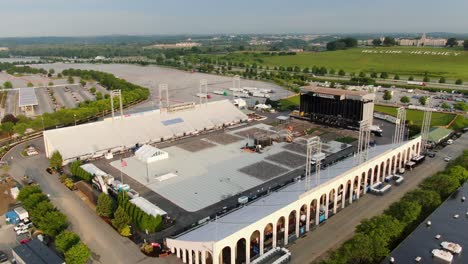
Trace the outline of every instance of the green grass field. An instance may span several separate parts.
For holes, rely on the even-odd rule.
[[[449,124],[457,115],[448,113],[433,112],[432,115],[431,126],[445,126]],[[418,110],[409,110],[409,108],[406,112],[406,117],[408,121],[413,121],[414,124],[418,125],[422,125],[423,116],[423,112]],[[384,113],[389,115],[396,116],[397,114],[397,108],[388,106],[375,105],[374,111]]]
[[[271,66],[298,66],[302,68],[317,66],[323,66],[329,69],[333,68],[337,71],[341,68],[348,73],[353,72],[358,73],[361,71],[368,73],[373,72],[387,72],[390,74],[399,74],[401,78],[405,78],[406,76],[413,75],[418,79],[427,71],[432,78],[432,81],[437,81],[439,77],[443,76],[448,79],[454,80],[460,78],[468,83],[468,52],[457,48],[452,49],[444,48],[427,48],[405,47],[382,47],[380,48],[368,47],[366,48],[357,48],[346,50],[326,52],[306,52],[288,56],[270,56],[272,55],[234,53],[224,56],[228,59],[235,61],[242,61],[248,63],[255,63]],[[450,56],[438,55],[410,54],[414,51],[435,52],[450,52]],[[379,52],[394,51],[402,51],[402,54],[372,53],[363,53],[363,50],[371,50]],[[460,54],[455,56],[455,52]]]
[[[300,97],[299,95],[296,95],[283,99],[280,100],[281,105],[281,109],[284,110],[288,109],[288,107],[293,106],[298,106],[300,103]]]

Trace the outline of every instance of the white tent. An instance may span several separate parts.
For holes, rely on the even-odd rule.
[[[148,214],[156,217],[158,215],[164,216],[168,214],[163,210],[149,201],[142,197],[137,197],[130,200],[130,202],[134,204]]]
[[[135,157],[140,160],[144,162],[149,163],[169,158],[169,154],[168,153],[150,145],[144,145],[138,149],[135,153]]]

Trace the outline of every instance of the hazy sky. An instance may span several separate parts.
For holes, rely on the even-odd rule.
[[[325,33],[329,32],[344,33],[371,32],[431,32],[444,31],[462,33],[468,32],[468,0],[298,0],[167,0],[163,1],[157,0],[0,0],[0,37],[27,36],[73,36],[122,34],[139,35],[143,34],[226,33]]]

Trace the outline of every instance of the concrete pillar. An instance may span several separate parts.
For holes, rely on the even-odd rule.
[[[177,258],[181,258],[180,249],[175,249],[176,251]]]
[[[187,253],[186,255],[187,250],[185,249],[183,249],[182,253],[182,257],[183,263],[187,263]]]
[[[289,224],[289,214],[285,219],[285,226],[284,230],[285,228],[284,235],[284,245],[287,245],[288,244],[288,240]]]
[[[201,262],[202,264],[206,264],[206,257],[207,259],[206,255],[206,251],[201,251]]]
[[[310,205],[306,205],[306,227],[305,229],[307,233],[310,229]]]
[[[367,188],[368,176],[368,172],[365,172],[364,175],[364,187],[363,194],[366,194],[367,192]]]
[[[334,201],[333,210],[333,214],[336,214],[337,212],[337,207],[338,193],[336,190],[334,193]]]
[[[341,206],[343,210],[345,207],[345,203],[346,199],[345,201],[346,193],[346,185],[344,185],[341,199],[342,199]]]
[[[319,201],[317,201],[316,213],[315,218],[315,223],[317,227],[319,225],[319,221],[320,209],[319,210],[320,206]]]
[[[188,263],[193,264],[193,253],[191,249],[188,253],[189,253],[188,256]]]
[[[273,229],[273,236],[272,247],[275,248],[277,247],[277,223],[275,223]]]
[[[259,255],[263,255],[264,253],[264,231],[262,232],[260,232],[260,236],[259,241],[260,245],[259,246]]]
[[[230,254],[231,264],[235,264],[236,262],[236,257],[235,246],[233,250],[233,247],[230,247]]]
[[[250,262],[250,238],[246,238],[246,264],[249,264]]]
[[[296,221],[295,225],[296,229],[295,228],[296,238],[299,238],[300,232],[300,210],[296,210]]]
[[[195,251],[195,264],[200,264],[200,252],[199,251]]]
[[[356,199],[359,199],[361,190],[362,186],[361,188],[361,179],[362,178],[358,177],[358,183],[356,193]]]
[[[325,197],[325,219],[328,219],[329,209],[329,194],[325,195],[326,199]]]
[[[351,181],[350,190],[349,197],[350,195],[349,200],[349,204],[352,204],[353,197],[353,193],[354,189],[353,190],[354,182],[355,181]]]

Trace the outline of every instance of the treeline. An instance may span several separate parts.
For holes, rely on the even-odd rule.
[[[2,123],[0,127],[2,131],[10,136],[15,133],[22,135],[30,128],[36,131],[46,128],[50,128],[69,124],[73,124],[75,120],[87,120],[92,118],[101,113],[110,111],[111,107],[107,94],[102,100],[86,101],[79,103],[78,108],[68,109],[62,109],[52,113],[46,113],[33,119],[21,115],[17,117],[18,121]],[[140,101],[146,100],[149,95],[149,89],[130,83],[111,74],[97,71],[80,70],[70,69],[62,72],[63,75],[70,76],[81,77],[82,80],[92,80],[100,82],[107,90],[122,89],[122,99],[124,106]],[[116,97],[114,106],[118,107],[118,102]]]
[[[20,191],[17,198],[28,212],[35,227],[46,235],[55,240],[56,247],[60,252],[64,254],[66,263],[81,264],[87,263],[91,255],[89,248],[85,244],[80,242],[79,236],[72,232],[66,230],[69,225],[67,217],[56,208],[42,191],[38,185],[24,186]]]
[[[358,43],[356,39],[348,37],[349,38],[344,38],[333,41],[327,43],[326,48],[329,51],[343,50],[346,49],[356,47]]]
[[[118,204],[129,217],[130,217],[131,221],[139,230],[144,231],[148,230],[148,232],[154,232],[162,230],[162,217],[159,215],[156,216],[150,215],[145,212],[140,208],[135,205],[129,201],[128,195],[124,191],[124,193],[118,196]]]
[[[70,164],[70,172],[72,175],[72,176],[84,181],[91,183],[93,176],[88,172],[81,168],[82,162],[78,160]]]
[[[0,72],[5,71],[9,74],[13,75],[14,74],[43,74],[47,74],[46,70],[42,68],[35,68],[28,66],[18,66],[17,67],[18,63],[15,64],[6,62],[2,63],[0,61]]]
[[[357,263],[366,264],[379,263],[407,236],[445,200],[468,180],[468,151],[464,151],[463,155],[452,162],[447,169],[432,176],[424,180],[417,189],[407,193],[401,200],[393,204],[381,215],[368,219],[363,220],[356,228],[356,232],[353,238],[347,241],[338,249],[330,254],[329,258],[321,263],[326,264],[338,264]]]

